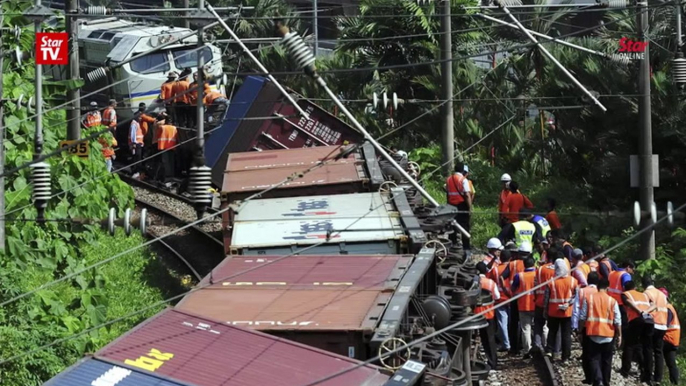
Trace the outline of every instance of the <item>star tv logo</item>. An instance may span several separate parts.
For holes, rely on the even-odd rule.
[[[619,46],[618,55],[623,58],[630,60],[644,60],[645,50],[649,42],[635,41],[625,37],[624,37],[619,40]]]
[[[68,33],[36,33],[35,52],[36,64],[43,65],[64,65],[68,64]]]

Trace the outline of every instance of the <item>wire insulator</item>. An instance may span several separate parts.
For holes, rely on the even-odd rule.
[[[623,9],[627,7],[628,0],[607,0],[607,4],[606,2],[608,8]]]
[[[523,4],[521,0],[497,0],[498,4],[502,7],[510,7],[519,6]]]
[[[110,13],[106,7],[102,6],[90,6],[86,8],[86,14],[91,15],[106,15],[110,14]]]
[[[674,83],[678,85],[682,85],[686,84],[686,59],[682,58],[677,58],[673,59],[672,64],[672,75]]]
[[[205,165],[200,167],[193,167],[190,169],[189,186],[188,190],[195,205],[202,205],[209,206],[212,202],[212,197],[210,192],[211,186],[211,169]]]
[[[283,37],[282,42],[289,54],[293,57],[300,69],[304,69],[314,65],[315,58],[311,51],[300,36],[294,32],[289,32]]]
[[[44,162],[41,162],[31,165],[32,171],[32,180],[33,190],[32,199],[36,208],[46,208],[47,204],[51,197],[51,184],[50,165]]]
[[[94,82],[107,76],[107,69],[103,67],[101,67],[91,71],[87,74],[87,78],[90,82]]]

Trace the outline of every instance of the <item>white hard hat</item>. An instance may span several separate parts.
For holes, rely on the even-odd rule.
[[[405,151],[399,150],[395,153],[397,154],[404,158],[407,158],[408,156],[408,155]]]
[[[95,107],[97,107],[97,102],[93,101],[91,101],[90,104],[90,106]]]
[[[524,241],[526,242],[523,242],[519,245],[518,252],[527,253],[531,253],[532,251],[532,247],[531,243]]]
[[[501,182],[508,182],[512,181],[512,179],[510,175],[506,173],[504,173],[501,177]]]
[[[503,248],[503,246],[501,242],[498,238],[490,238],[487,243],[487,249],[497,249],[502,250]]]

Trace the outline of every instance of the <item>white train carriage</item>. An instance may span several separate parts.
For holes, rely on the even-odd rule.
[[[82,101],[82,106],[94,99],[103,108],[109,99],[114,98],[119,102],[118,113],[121,120],[131,118],[141,101],[158,110],[163,107],[156,102],[159,97],[161,84],[167,79],[167,75],[171,70],[179,73],[185,68],[191,68],[194,73],[197,69],[197,35],[193,35],[174,44],[119,66],[105,77],[93,82],[87,81],[82,90],[82,95],[101,89],[109,85],[114,85]],[[106,18],[101,20],[83,21],[79,23],[79,55],[81,67],[81,78],[87,79],[86,74],[102,66],[114,66],[181,36],[189,34],[191,30],[184,28],[161,26],[155,26],[113,18]],[[221,52],[219,48],[209,43],[201,51],[204,57],[208,74],[213,77],[221,75],[222,71]],[[60,74],[52,74],[63,79],[65,67],[59,68]],[[212,89],[218,88],[213,84]]]

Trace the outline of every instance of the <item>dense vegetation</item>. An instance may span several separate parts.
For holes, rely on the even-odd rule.
[[[628,156],[638,150],[636,62],[621,64],[555,44],[546,46],[581,82],[598,92],[609,113],[602,113],[549,61],[530,45],[523,34],[484,20],[463,8],[475,1],[453,0],[453,57],[454,91],[456,147],[470,167],[478,191],[472,229],[478,246],[498,231],[494,213],[500,174],[510,172],[540,209],[547,196],[558,198],[560,215],[577,247],[598,241],[607,248],[635,233],[628,212],[638,193],[628,187]],[[374,135],[384,135],[430,110],[426,116],[387,136],[382,142],[404,148],[423,168],[426,187],[441,198],[442,179],[440,165],[439,130],[439,65],[421,64],[438,60],[440,35],[436,2],[421,6],[410,0],[361,0],[358,17],[336,18],[340,38],[333,53],[317,58],[320,71]],[[46,227],[24,220],[6,221],[7,249],[0,257],[0,302],[138,244],[140,237],[107,236],[95,226],[78,226],[63,220],[74,218],[103,218],[112,205],[121,212],[132,205],[132,192],[116,177],[106,173],[97,142],[92,144],[92,155],[86,160],[65,156],[52,158],[53,191],[67,191],[51,200]],[[0,308],[0,358],[8,358],[122,316],[166,297],[165,271],[147,251],[139,250],[103,267]],[[667,4],[651,8],[651,45],[654,151],[660,155],[660,188],[655,190],[659,208],[668,200],[683,204],[686,153],[683,93],[672,85],[669,64],[675,50],[674,9]],[[615,53],[621,36],[634,37],[635,21],[631,10],[600,13],[544,8],[516,14],[526,27],[603,52]],[[151,311],[0,366],[2,385],[21,386],[38,385],[86,353],[95,350],[155,311]],[[658,259],[639,264],[639,274],[653,274],[660,284],[668,287],[678,310],[686,310],[686,283],[676,275],[686,269],[686,231],[658,227]],[[32,158],[33,123],[30,112],[9,101],[5,105],[6,165],[11,168]],[[326,99],[310,80],[297,72],[294,64],[281,46],[251,44],[269,70],[291,74],[277,76],[288,86],[310,98]],[[10,218],[31,219],[37,215],[31,204],[26,170],[6,180],[6,209]],[[3,27],[24,26],[20,41],[6,35],[3,48],[32,49],[33,37],[29,21],[20,14],[31,4],[26,0],[2,1]],[[295,31],[307,31],[309,14],[298,16],[281,0],[245,0],[240,3],[256,9],[242,14],[250,16],[283,17]],[[6,59],[3,68],[4,98],[33,95],[34,70],[30,63],[20,67]],[[53,150],[66,131],[62,109],[44,114],[45,151]],[[271,19],[253,20],[237,19],[235,28],[241,37],[273,37]],[[232,44],[223,61],[228,73],[257,73],[255,65]],[[372,92],[395,92],[405,101],[396,112],[370,106]],[[483,69],[465,57],[521,45],[504,58],[498,56],[493,69]],[[570,24],[591,17],[605,20],[605,25],[582,36],[570,36]],[[68,88],[80,85],[76,82],[45,83],[46,103],[54,105]],[[635,241],[611,253],[614,260],[637,259]],[[237,5],[236,0],[220,0],[212,5]],[[555,116],[554,126],[543,123],[542,117]]]

